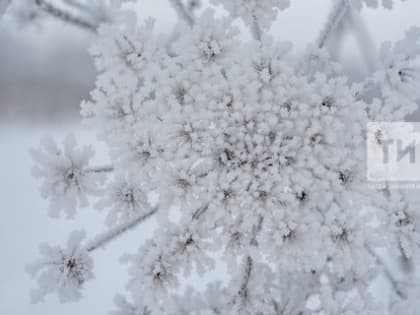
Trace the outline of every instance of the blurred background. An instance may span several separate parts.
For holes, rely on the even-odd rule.
[[[0,208],[3,215],[0,230],[0,314],[6,315],[93,314],[104,314],[112,308],[112,297],[123,290],[127,277],[125,268],[119,265],[118,258],[124,250],[135,251],[139,243],[150,231],[150,227],[144,227],[110,245],[105,252],[98,253],[96,269],[96,280],[87,284],[84,300],[75,304],[60,305],[55,296],[48,297],[43,304],[31,305],[29,301],[29,290],[34,284],[24,270],[24,266],[37,256],[37,247],[40,242],[47,241],[52,244],[65,242],[70,231],[76,228],[86,227],[92,236],[103,229],[102,216],[93,211],[83,210],[76,221],[59,221],[49,219],[46,214],[47,204],[38,193],[38,182],[31,177],[31,162],[28,152],[29,148],[36,146],[44,135],[51,135],[60,140],[66,133],[74,132],[82,144],[94,144],[98,149],[98,163],[106,159],[106,148],[95,139],[95,131],[82,126],[80,122],[79,107],[80,101],[87,98],[95,83],[95,69],[93,61],[88,52],[88,48],[95,36],[92,32],[52,17],[37,15],[28,4],[31,0],[14,0],[20,2],[0,17]],[[355,80],[373,70],[379,45],[385,40],[393,41],[402,38],[405,30],[415,24],[420,25],[420,1],[409,0],[405,2],[398,2],[394,10],[376,9],[365,9],[351,19],[345,19],[330,45],[334,56],[344,64],[346,70]],[[304,0],[292,0],[291,8],[281,13],[271,32],[276,38],[293,41],[296,54],[303,53],[307,45],[315,41],[331,8],[331,0],[308,1]],[[174,10],[166,0],[139,0],[138,13],[141,18],[155,16],[159,32],[170,32],[177,20]],[[9,0],[0,0],[0,13],[6,6]]]

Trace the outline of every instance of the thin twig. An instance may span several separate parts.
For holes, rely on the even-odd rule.
[[[58,8],[52,4],[45,0],[35,0],[36,5],[42,10],[49,15],[61,20],[92,32],[96,32],[97,26],[90,22],[75,16],[70,13]]]
[[[348,0],[335,0],[336,3],[335,3],[331,12],[328,17],[328,19],[324,28],[319,36],[317,43],[318,48],[322,48],[324,46],[334,30],[340,22],[349,7],[349,5]]]
[[[121,224],[99,236],[90,241],[85,247],[88,252],[92,252],[99,248],[104,246],[117,238],[126,232],[132,229],[152,216],[159,210],[157,205],[155,208],[146,214],[139,216],[128,222]]]
[[[194,19],[187,9],[181,1],[182,0],[170,0],[170,2],[180,17],[181,18],[190,26],[193,26],[194,24]]]

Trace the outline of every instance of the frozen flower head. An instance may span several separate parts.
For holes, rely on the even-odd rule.
[[[128,107],[135,103],[136,109],[131,114],[134,122],[111,121],[102,130],[117,165],[132,175],[112,187],[109,202],[118,220],[133,210],[143,195],[136,190],[136,185],[144,183],[144,191],[155,191],[159,194],[160,216],[166,216],[152,238],[132,260],[130,288],[134,298],[158,313],[170,313],[163,301],[170,291],[178,287],[180,279],[193,270],[202,273],[213,268],[208,252],[219,249],[223,252],[233,279],[228,288],[232,313],[245,314],[262,309],[275,312],[273,303],[266,304],[265,294],[273,292],[255,278],[260,272],[268,275],[272,266],[284,273],[305,274],[304,278],[322,275],[327,272],[332,281],[346,273],[362,274],[365,270],[359,265],[365,256],[363,244],[364,237],[360,230],[369,229],[375,234],[369,220],[360,220],[360,209],[372,202],[368,197],[376,192],[365,189],[363,161],[365,154],[364,130],[367,119],[366,104],[358,99],[345,78],[334,76],[335,71],[309,72],[292,64],[286,57],[290,45],[265,37],[258,43],[244,44],[236,41],[228,24],[218,23],[211,13],[205,12],[191,30],[181,33],[162,62],[153,69],[154,85],[142,80],[143,72],[132,72],[139,82],[146,82],[132,90],[116,89],[113,83],[101,85],[101,93],[109,94],[109,99],[115,99],[122,95],[132,95],[121,104]],[[94,99],[96,111],[99,117],[108,110],[108,98]],[[248,289],[243,285],[247,268],[252,269],[249,280],[256,289]],[[179,221],[172,220],[170,208],[177,205]],[[104,68],[104,77],[112,78],[116,75],[112,68]],[[135,143],[140,138],[136,152],[129,143]],[[278,283],[265,283],[274,290]],[[110,52],[105,48],[100,54],[106,55]],[[130,163],[121,162],[130,155]],[[327,63],[324,54],[321,61]],[[148,99],[140,98],[147,93]],[[149,136],[142,140],[141,134]]]
[[[140,180],[134,176],[123,176],[121,175],[116,177],[114,181],[109,186],[105,194],[104,198],[99,201],[95,206],[100,209],[109,208],[106,223],[109,225],[113,225],[122,222],[126,222],[131,219],[150,212],[151,208],[146,194],[143,190],[140,184]]]
[[[168,294],[170,289],[176,287],[178,284],[178,280],[176,276],[179,266],[173,265],[172,266],[173,258],[170,253],[166,253],[161,246],[160,240],[149,240],[142,248],[141,254],[124,257],[126,261],[131,263],[129,271],[131,278],[128,287],[133,294],[135,301],[141,301],[155,312],[155,311],[159,312],[161,306],[161,302],[155,298],[157,291],[159,295],[165,296]]]
[[[56,291],[61,302],[73,301],[81,298],[81,290],[85,282],[93,278],[92,267],[93,269],[93,262],[87,251],[79,245],[85,236],[84,231],[76,231],[71,234],[66,248],[52,247],[45,245],[40,245],[40,251],[43,257],[33,264],[27,267],[28,272],[34,276],[38,275],[38,288],[33,290],[31,295],[33,302],[42,301],[45,295]]]
[[[88,202],[87,196],[91,194],[95,195],[99,193],[99,186],[103,180],[103,176],[89,169],[89,161],[93,157],[94,153],[91,147],[78,148],[74,136],[71,135],[66,137],[63,143],[63,149],[59,148],[55,142],[49,138],[44,139],[41,143],[42,149],[34,150],[31,151],[33,159],[37,163],[33,170],[35,176],[43,179],[41,190],[43,197],[50,199],[50,216],[57,217],[63,212],[69,217],[73,217],[77,207],[83,207],[87,206]]]

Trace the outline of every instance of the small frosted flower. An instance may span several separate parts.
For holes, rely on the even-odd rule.
[[[399,93],[403,97],[415,101],[420,97],[420,93],[418,87],[420,83],[420,68],[416,62],[419,60],[420,54],[420,28],[416,27],[413,27],[407,31],[404,39],[398,41],[393,45],[388,41],[382,44],[381,51],[380,50],[382,62],[384,69],[379,71],[375,75],[374,79],[381,87],[384,95],[388,96],[393,93]]]
[[[59,148],[55,142],[49,138],[45,139],[41,142],[42,148],[37,150],[33,149],[31,152],[33,158],[37,164],[33,170],[34,176],[41,178],[43,182],[41,186],[41,193],[44,198],[50,199],[50,215],[57,218],[62,210],[69,217],[73,217],[77,207],[86,207],[88,204],[88,195],[97,195],[100,191],[100,185],[104,179],[102,175],[89,169],[89,162],[95,153],[91,147],[78,148],[73,135],[68,135],[63,142],[63,149]]]
[[[148,172],[153,164],[150,162],[156,159],[162,154],[162,150],[157,143],[155,135],[149,133],[135,132],[128,135],[126,133],[113,137],[112,141],[113,143],[111,151],[111,157],[115,164],[120,165],[124,165],[123,167],[135,168],[142,169],[146,173]]]
[[[153,63],[149,61],[155,61],[158,56],[158,46],[153,36],[154,26],[154,20],[149,17],[142,26],[138,28],[132,25],[126,25],[124,35],[111,25],[103,24],[98,31],[101,35],[108,35],[99,37],[90,51],[93,55],[98,57],[96,60],[96,66],[100,69],[106,68],[110,66],[116,67],[115,70],[127,71],[140,70],[147,66],[151,66]],[[107,54],[99,54],[103,47],[107,47]]]
[[[203,275],[206,270],[210,270],[214,268],[215,264],[212,258],[209,257],[206,252],[211,248],[211,243],[206,239],[206,235],[198,229],[187,228],[183,230],[176,229],[169,235],[170,245],[168,245],[172,250],[172,255],[179,261],[178,263],[182,268],[184,272],[184,276],[189,276],[194,265],[197,270],[198,274]]]
[[[109,225],[112,225],[119,222],[124,222],[134,217],[148,213],[151,209],[147,196],[140,185],[137,177],[133,176],[118,176],[110,185],[105,194],[104,198],[97,203],[96,207],[100,209],[109,208],[109,212],[105,222]]]
[[[31,294],[33,302],[37,302],[42,301],[45,295],[56,291],[61,302],[65,302],[77,300],[81,298],[81,291],[85,282],[93,278],[93,261],[88,252],[80,246],[81,241],[85,238],[85,231],[74,231],[70,236],[67,247],[63,249],[57,246],[52,247],[46,244],[40,246],[40,251],[43,257],[33,264],[27,267],[27,271],[34,276],[38,275],[38,288],[33,290]]]
[[[274,214],[274,216],[264,221],[262,231],[257,239],[260,245],[268,255],[270,260],[279,264],[283,270],[294,271],[308,271],[319,268],[323,264],[325,256],[325,250],[322,249],[321,245],[315,236],[319,228],[314,220],[315,216],[310,214],[302,215],[307,218],[300,218],[295,214],[290,217],[282,217],[278,214]]]
[[[413,196],[406,192],[391,191],[390,196],[390,201],[392,201],[388,210],[389,212],[389,226],[395,236],[396,246],[399,253],[408,260],[419,256],[420,240],[420,226],[417,211],[410,204],[409,200],[414,204],[419,202],[417,196]]]
[[[196,22],[192,29],[185,29],[184,32],[189,36],[184,36],[173,45],[174,52],[180,55],[181,60],[185,62],[190,62],[192,60],[200,61],[204,63],[220,62],[220,60],[227,56],[229,52],[233,50],[235,45],[235,38],[238,33],[237,29],[233,27],[228,19],[218,20],[215,18],[213,10],[208,9],[203,12]]]
[[[167,174],[162,175],[161,183],[164,183],[164,189],[161,197],[163,204],[168,204],[172,203],[177,205],[188,206],[189,209],[194,209],[195,205],[200,205],[201,202],[209,197],[209,193],[213,186],[212,177],[208,172],[205,167],[201,167],[204,163],[196,163],[191,166],[181,163],[177,168],[167,168]]]
[[[369,269],[369,264],[372,263],[371,255],[365,251],[365,243],[368,239],[370,243],[374,244],[378,238],[377,231],[372,223],[372,218],[367,215],[354,216],[350,213],[343,213],[338,205],[333,205],[330,210],[326,213],[324,224],[330,239],[330,243],[327,247],[329,256],[332,263],[330,267],[332,272],[341,277],[349,275],[353,272],[357,275],[365,274]],[[365,231],[369,227],[371,231],[369,240]]]
[[[179,283],[176,275],[179,269],[179,266],[175,265],[173,256],[166,251],[166,247],[162,246],[162,241],[167,242],[163,239],[161,240],[149,240],[142,246],[139,254],[135,255],[126,255],[124,258],[124,262],[130,263],[129,271],[131,278],[128,284],[128,288],[134,292],[138,292],[142,294],[141,299],[147,305],[152,308],[159,308],[159,297],[167,295],[170,289],[176,287]]]

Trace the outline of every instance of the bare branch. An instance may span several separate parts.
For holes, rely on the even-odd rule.
[[[128,222],[119,225],[115,227],[101,235],[98,236],[88,243],[85,247],[88,252],[92,252],[99,248],[104,246],[117,238],[126,232],[132,229],[152,216],[157,212],[159,207],[157,205],[155,208],[146,214],[137,217]]]
[[[45,0],[35,0],[36,5],[42,10],[49,15],[61,20],[92,32],[96,32],[96,25],[90,22],[75,16],[70,13],[58,8],[52,4]]]
[[[194,19],[188,10],[181,1],[182,0],[170,0],[170,2],[178,14],[180,18],[182,18],[189,26],[193,26],[194,24]]]

